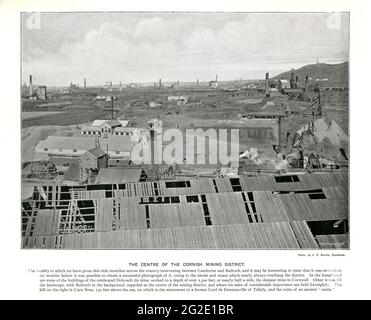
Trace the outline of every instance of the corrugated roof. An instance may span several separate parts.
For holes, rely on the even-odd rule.
[[[96,138],[92,137],[70,137],[52,136],[48,136],[46,140],[43,140],[38,143],[37,148],[44,149],[44,148],[53,149],[62,149],[71,150],[75,149],[80,150],[89,150],[95,148],[95,142]]]
[[[316,238],[319,245],[321,249],[340,249],[349,248],[349,235],[347,234],[336,234],[334,235],[317,235]]]
[[[114,119],[110,119],[112,120],[108,120],[107,123],[108,124],[111,126],[121,126],[121,124],[118,120]]]
[[[130,121],[131,120],[124,120],[118,119],[118,120],[120,123],[122,127],[127,127],[129,125]]]
[[[101,168],[96,179],[96,184],[111,184],[120,183],[135,182],[139,182],[141,178],[143,171],[141,168]]]
[[[90,126],[86,126],[82,127],[81,131],[90,131],[101,132],[101,131],[100,127]]]
[[[92,154],[94,156],[98,158],[104,156],[106,153],[102,150],[100,146],[98,146],[93,149],[86,151]]]
[[[78,158],[64,157],[52,156],[51,158],[50,156],[50,161],[55,164],[53,165],[60,166],[68,166],[73,163],[78,164],[80,160]]]
[[[132,149],[137,143],[138,142],[132,141],[130,136],[111,136],[107,138],[99,138],[100,146],[103,150],[107,150],[107,145],[109,151],[130,152]]]
[[[100,127],[106,123],[111,126],[120,126],[121,124],[118,120],[114,119],[109,119],[103,120],[97,119],[99,120],[94,120],[92,124],[93,127]]]
[[[111,167],[126,167],[132,165],[133,165],[131,160],[125,159],[108,159],[108,166]]]
[[[89,207],[94,232],[82,234],[61,235],[61,248],[243,248],[323,248],[329,240],[319,236],[315,238],[306,221],[323,221],[348,219],[348,191],[346,174],[317,174],[307,175],[296,182],[277,183],[273,175],[259,179],[245,177],[244,186],[237,184],[243,179],[208,178],[185,181],[176,180],[168,181],[129,183],[130,177],[136,171],[134,180],[140,180],[141,168],[129,169],[108,168],[101,170],[96,181],[101,184],[82,186],[48,186],[40,187],[46,206],[65,206],[65,211],[69,217],[75,216],[78,206],[81,213],[84,207]],[[41,241],[54,248],[53,238],[40,241],[38,237],[29,237],[26,247],[39,246]],[[69,232],[77,231],[77,225],[72,224],[68,227]],[[284,186],[276,192],[278,184]],[[67,196],[61,196],[61,192],[68,192]],[[311,193],[321,197],[309,197]],[[301,184],[301,189],[292,187]],[[74,199],[65,201],[62,205],[63,199]],[[28,224],[33,223],[30,217]],[[55,230],[57,235],[61,230]],[[319,239],[324,243],[319,245]]]
[[[94,120],[92,124],[93,127],[99,127],[106,123],[108,120]]]
[[[22,183],[21,192],[22,190],[22,200],[29,199],[32,197],[34,189],[34,185],[27,183]]]
[[[39,210],[36,217],[35,229],[34,230],[34,235],[54,235],[58,233],[60,217],[60,212],[61,211],[52,209],[53,210],[45,209],[43,210]]]
[[[115,129],[114,127],[114,132],[135,132],[140,130],[138,128],[130,127],[116,127]]]
[[[98,232],[67,234],[59,236],[60,248],[65,249],[110,249],[114,248],[121,249],[197,249],[201,248],[208,249],[228,249],[232,248],[247,249],[300,249],[299,244],[288,222],[278,222],[270,224],[242,224],[215,226],[202,226],[174,227],[154,229],[141,229]],[[42,248],[44,243],[44,248],[56,248],[56,236],[46,235],[45,238],[40,236],[23,237],[22,244],[24,248]]]
[[[85,150],[87,151],[96,148],[96,138],[92,137],[70,137],[52,136],[48,136],[47,140],[43,140],[38,143],[37,148],[43,149],[48,148],[48,149],[81,150]],[[130,136],[111,136],[107,138],[99,138],[100,147],[104,150],[107,150],[108,145],[108,151],[130,152],[134,146],[138,142],[132,141]]]

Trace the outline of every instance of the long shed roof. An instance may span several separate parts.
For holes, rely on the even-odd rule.
[[[27,230],[32,229],[30,225],[41,223],[33,235],[28,231],[23,236],[24,247],[39,246],[42,242],[45,247],[54,245],[55,236],[60,236],[59,248],[238,248],[322,248],[330,241],[337,242],[339,247],[347,247],[348,243],[340,239],[341,235],[315,236],[308,223],[322,223],[348,219],[348,195],[347,174],[341,173],[302,175],[298,178],[281,178],[277,180],[275,176],[254,178],[250,177],[210,179],[206,178],[187,181],[164,181],[131,183],[122,181],[135,172],[135,180],[141,173],[141,169],[124,169],[110,168],[102,171],[96,185],[66,186],[58,186],[54,185],[39,187],[40,196],[34,195],[33,200],[23,201],[24,210],[28,212]],[[61,225],[61,218],[45,218],[46,210],[35,223],[31,216],[37,212],[37,206],[31,206],[32,201],[44,201],[42,208],[53,210],[53,217],[58,217],[63,211],[68,221],[76,221],[68,226],[67,235]],[[90,216],[86,222],[93,225],[90,233],[77,233],[78,221],[75,217]]]

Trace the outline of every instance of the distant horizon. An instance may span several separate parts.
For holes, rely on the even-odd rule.
[[[197,82],[192,80],[188,81],[182,80],[173,80],[161,79],[162,84],[167,84],[165,85],[173,84],[179,81],[180,84],[184,83],[185,84],[191,84]],[[137,82],[137,81],[121,82],[123,86],[131,84],[148,85],[153,85],[154,83],[158,83],[159,79],[156,81]],[[279,75],[279,74],[291,71],[292,69],[297,70],[306,66],[315,65],[316,63],[309,64],[303,65],[297,68],[289,68],[291,69],[281,71],[276,74],[270,75],[270,78],[273,78]],[[46,83],[37,83],[33,80],[34,85],[46,85],[53,88],[66,88],[70,86],[70,83],[63,85],[49,85]],[[242,81],[262,81],[265,77],[265,73],[270,71],[265,71],[262,78],[242,78]],[[348,60],[340,62],[332,63],[319,62],[318,64],[338,65],[350,62]],[[218,75],[218,82],[222,83],[225,82],[235,82],[240,80],[238,79],[219,79]],[[91,85],[87,84],[86,88],[92,88],[105,86],[105,83],[99,83]],[[205,84],[216,79],[203,80],[199,79],[199,83],[203,83]],[[81,88],[83,88],[83,78],[81,83],[77,82],[71,82],[77,85]],[[22,81],[22,85],[24,84],[29,85],[27,77],[26,81]],[[116,83],[112,82],[112,86],[116,86],[120,85],[120,82]]]
[[[233,81],[240,78],[245,80],[256,79],[264,79],[266,71],[272,77],[287,71],[315,63],[318,57],[320,63],[335,64],[343,63],[349,61],[349,14],[343,13],[203,13],[117,13],[62,13],[22,14],[22,68],[21,81],[28,84],[29,74],[33,75],[34,83],[51,87],[66,87],[72,82],[82,86],[85,77],[89,86],[100,86],[109,80],[115,83],[155,83],[161,78],[163,82],[196,82],[197,77],[201,82],[212,81],[217,74],[220,81]]]

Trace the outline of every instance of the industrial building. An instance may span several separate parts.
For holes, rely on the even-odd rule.
[[[176,96],[168,96],[167,100],[170,102],[174,102],[179,106],[187,104],[189,97],[184,95],[178,95]]]
[[[37,89],[37,96],[39,100],[46,100],[47,98],[47,87],[45,86],[38,86]]]
[[[83,154],[80,157],[80,164],[83,169],[94,170],[99,170],[102,168],[106,168],[108,165],[108,155],[102,150],[100,146],[98,146],[93,149],[87,151]]]
[[[94,120],[94,122],[89,126],[83,126],[81,129],[81,134],[86,135],[95,135],[100,136],[106,134],[113,134],[116,129],[120,128],[125,127],[128,125],[129,121],[127,120],[120,120],[112,119],[110,120]]]
[[[216,74],[215,80],[210,81],[209,83],[209,87],[213,89],[217,89],[219,87],[218,78]]]
[[[112,135],[117,136],[139,136],[140,134],[140,130],[139,128],[131,127],[117,127],[113,129]]]
[[[290,84],[288,80],[284,79],[279,79],[278,82],[278,89],[283,90],[281,89],[286,89],[290,88]]]
[[[130,174],[119,175],[115,170],[105,169],[98,181],[104,184],[70,185],[55,185],[35,186],[32,193],[22,201],[22,248],[78,249],[328,249],[330,244],[336,244],[332,249],[349,247],[348,206],[348,177],[347,172],[291,175],[276,175],[252,177],[244,176],[236,178],[210,178],[148,182],[124,182]],[[132,170],[135,181],[142,178],[142,170]]]
[[[216,81],[210,81],[209,83],[209,87],[213,89],[217,89],[219,87],[219,83]]]
[[[138,143],[133,141],[130,136],[110,136],[106,138],[82,137],[70,137],[52,136],[48,136],[46,140],[40,141],[35,148],[36,152],[47,154],[50,156],[78,157],[82,155],[86,152],[95,148],[99,144],[100,148],[106,152],[110,156],[118,158],[129,157],[132,150]]]

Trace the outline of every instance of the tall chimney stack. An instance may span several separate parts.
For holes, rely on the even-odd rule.
[[[29,85],[30,89],[29,93],[30,97],[32,96],[33,92],[32,76],[33,75],[30,75],[29,80]]]
[[[159,82],[159,86],[161,89],[162,85],[162,82],[160,77]]]
[[[151,128],[150,131],[150,141],[151,163],[153,166],[155,163],[155,147],[156,143],[155,138],[155,132],[154,128]]]
[[[86,89],[86,78],[84,78],[84,89]]]
[[[111,118],[113,121],[114,117],[114,98],[115,97],[111,96]]]
[[[292,90],[295,86],[295,79],[294,72],[292,72],[291,75],[290,83],[290,87]]]
[[[197,79],[197,87],[199,84],[199,79]]]
[[[304,92],[308,92],[308,76],[306,76],[305,79],[305,83]]]
[[[218,79],[218,76],[216,75],[215,80],[217,83]]]
[[[265,93],[266,97],[269,97],[270,93],[269,95],[269,74],[267,71],[265,79]]]
[[[320,118],[322,115],[322,108],[321,99],[320,88],[318,88],[318,105],[317,114]]]

